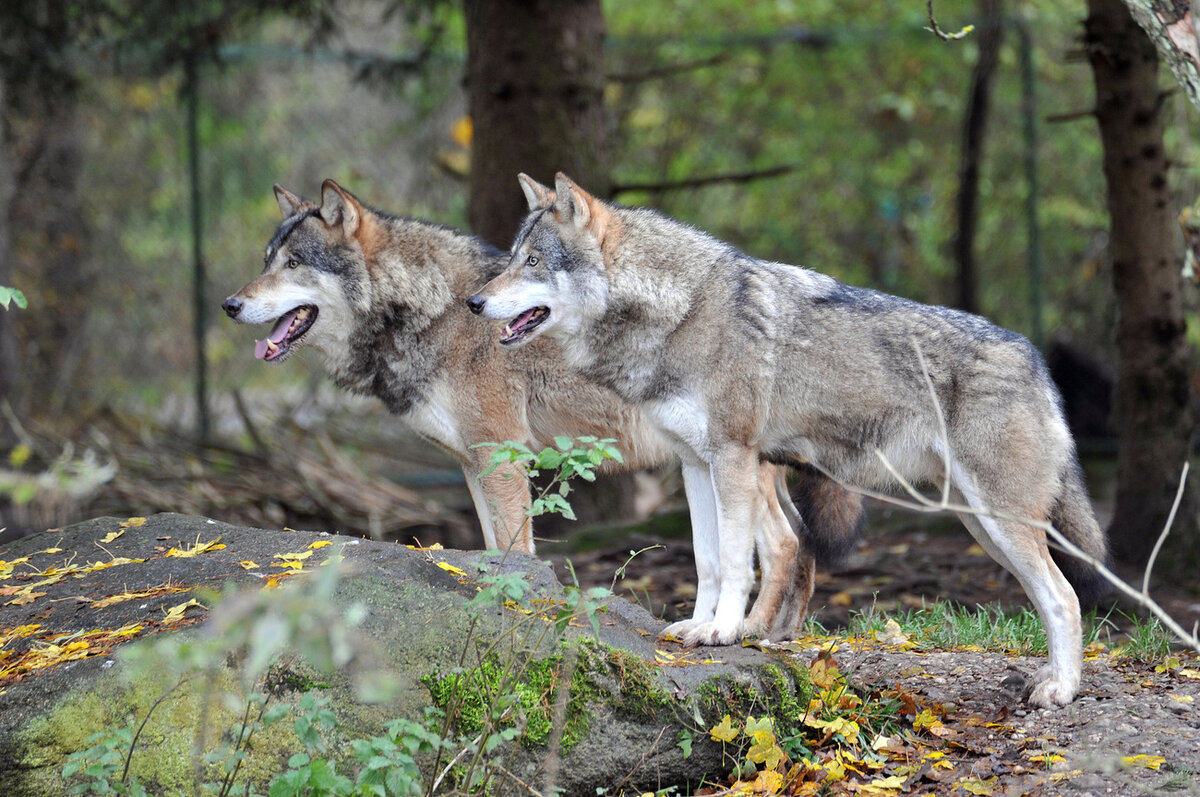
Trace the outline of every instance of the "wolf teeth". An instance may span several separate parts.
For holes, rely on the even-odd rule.
[[[514,334],[511,326],[506,324],[504,328],[504,332],[506,337],[510,337]]]

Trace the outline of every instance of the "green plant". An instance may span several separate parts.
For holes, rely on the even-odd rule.
[[[338,718],[311,678],[293,672],[279,662],[284,650],[293,650],[320,670],[331,671],[347,663],[355,654],[347,631],[363,620],[363,610],[356,606],[344,613],[333,609],[341,556],[337,551],[305,588],[229,594],[218,600],[210,620],[214,633],[192,638],[164,638],[129,654],[132,666],[174,674],[180,681],[159,698],[137,727],[104,730],[88,740],[89,748],[71,755],[61,773],[74,793],[145,795],[145,789],[128,771],[150,713],[180,685],[196,675],[213,673],[228,661],[239,661],[244,692],[225,695],[225,703],[241,706],[235,726],[225,732],[223,743],[202,758],[211,779],[199,785],[204,793],[227,797],[255,793],[245,773],[256,735],[290,715],[296,739],[302,747],[269,782],[269,797],[340,795],[391,797],[437,793],[448,778],[461,791],[485,793],[499,766],[503,749],[522,738],[540,744],[569,746],[586,728],[586,717],[570,696],[588,688],[577,675],[578,647],[561,644],[570,623],[589,619],[598,638],[601,602],[612,593],[603,588],[580,589],[577,579],[552,606],[528,607],[529,585],[519,573],[493,572],[480,577],[480,590],[468,606],[474,613],[459,668],[448,674],[425,679],[438,707],[430,707],[421,721],[397,719],[387,724],[384,735],[347,741],[356,765],[353,777],[339,772],[329,754],[328,735],[338,729]],[[595,467],[608,459],[621,460],[611,440],[556,438],[556,448],[536,453],[518,444],[496,445],[492,468],[509,461],[530,478],[540,470],[553,470],[549,485],[537,491],[530,517],[554,511],[573,518],[567,497],[571,478],[595,479]],[[516,610],[526,618],[506,637],[481,646],[474,632],[482,611],[493,608]],[[281,685],[306,690],[296,706],[272,702],[271,692]],[[539,660],[529,653],[556,644],[561,652]],[[474,669],[464,665],[472,649],[481,665]]]
[[[10,302],[15,303],[17,307],[23,309],[27,308],[27,300],[20,290],[13,288],[4,286],[0,286],[0,304],[8,311]]]

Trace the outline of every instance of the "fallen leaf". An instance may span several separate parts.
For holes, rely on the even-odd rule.
[[[1122,757],[1122,763],[1127,766],[1158,770],[1165,762],[1165,757],[1154,755],[1139,754],[1138,755]]]
[[[307,550],[302,552],[278,554],[273,555],[273,558],[278,559],[292,561],[298,561],[303,560],[311,556],[314,551]]]
[[[147,521],[145,517],[132,517],[127,520],[122,522],[120,525],[124,528],[135,528],[144,526]]]
[[[289,568],[295,571],[299,571],[303,569],[304,565],[301,561],[284,561],[283,562],[273,563],[269,566],[274,567]]]
[[[31,603],[37,598],[48,594],[44,592],[37,592],[29,591],[6,603],[5,605],[25,605]]]
[[[316,550],[326,546],[333,545],[332,541],[326,540],[316,540],[307,547],[310,549]]]
[[[51,547],[38,552],[36,553],[45,554],[54,554],[61,553],[64,549],[56,547]]]
[[[244,560],[238,563],[245,570],[257,569],[261,566],[251,560]]]
[[[876,631],[874,635],[877,641],[889,645],[901,645],[909,641],[909,637],[903,633],[899,623],[894,619],[888,619],[883,630]]]
[[[985,780],[970,778],[961,780],[956,782],[955,786],[962,789],[970,794],[977,795],[992,795],[998,782],[998,776]]]
[[[126,530],[123,529],[111,532],[101,538],[100,542],[105,544],[113,542],[124,534]]]
[[[203,543],[198,542],[190,548],[182,550],[173,547],[164,554],[165,557],[191,557],[213,551],[224,549],[226,546],[223,544],[219,544],[220,537],[211,541]]]
[[[194,607],[207,610],[207,607],[202,604],[195,598],[184,603],[171,607],[166,613],[163,619],[163,623],[172,623],[177,622],[183,619],[186,611],[190,608]]]
[[[467,573],[463,570],[457,567],[444,562],[437,562],[438,567],[458,577],[466,577]]]

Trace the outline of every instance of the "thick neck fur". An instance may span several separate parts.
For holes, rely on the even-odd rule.
[[[561,342],[569,362],[589,378],[605,384],[630,401],[645,401],[669,395],[678,387],[678,375],[673,373],[666,355],[671,336],[687,324],[696,307],[706,300],[705,293],[714,287],[714,265],[721,259],[743,257],[737,250],[689,226],[648,209],[613,207],[609,208],[619,221],[620,237],[606,254],[607,303],[601,316],[584,322],[583,334],[569,335]],[[712,255],[703,262],[681,262],[680,251],[706,251]],[[663,242],[661,232],[669,224],[671,240]]]
[[[380,398],[394,414],[405,414],[423,399],[451,341],[468,331],[455,329],[470,318],[462,306],[463,299],[498,272],[503,257],[479,239],[433,223],[375,213],[366,215],[360,239],[368,281],[365,294],[355,313],[356,320],[346,359],[327,363],[338,386]],[[438,329],[447,326],[453,329],[447,334]]]

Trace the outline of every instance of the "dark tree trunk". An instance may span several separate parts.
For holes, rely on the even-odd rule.
[[[470,113],[474,127],[470,179],[469,216],[473,232],[507,249],[527,208],[515,178],[520,171],[551,185],[556,171],[564,171],[592,193],[607,197],[610,179],[607,158],[607,121],[603,103],[604,73],[603,47],[605,31],[600,0],[465,0],[468,53],[466,78]]]
[[[1189,358],[1180,271],[1177,258],[1175,220],[1168,189],[1168,164],[1163,141],[1162,103],[1156,50],[1120,0],[1089,0],[1084,40],[1096,86],[1096,112],[1103,149],[1111,227],[1110,244],[1118,314],[1117,343],[1119,361],[1115,399],[1115,425],[1119,443],[1117,505],[1109,532],[1115,557],[1122,561],[1140,563],[1147,557],[1169,514],[1183,464],[1188,456],[1195,423],[1190,410]],[[1192,495],[1189,489],[1159,563],[1194,577],[1200,562],[1200,544]]]
[[[4,111],[6,101],[4,78],[0,75],[0,286],[16,287],[13,273],[7,209],[13,195],[13,179],[3,127]],[[0,402],[12,403],[15,398],[17,366],[14,317],[15,305],[10,305],[9,311],[0,310]],[[12,443],[6,439],[7,424],[0,423],[0,448],[8,448]]]
[[[981,22],[978,37],[979,54],[973,73],[971,87],[963,127],[960,181],[957,205],[958,217],[958,229],[954,246],[955,258],[958,265],[958,307],[974,314],[980,312],[978,292],[978,277],[974,251],[978,220],[979,180],[994,77],[1003,36],[1002,0],[980,0],[979,7]]]
[[[13,168],[13,195],[4,210],[8,215],[14,279],[32,305],[15,320],[17,357],[21,365],[14,377],[17,407],[22,413],[53,416],[76,411],[84,398],[86,333],[95,276],[89,268],[87,233],[79,187],[82,164],[77,113],[77,88],[68,82],[56,81],[50,87],[35,79],[21,85],[9,83],[6,110],[9,136],[9,161]]]

